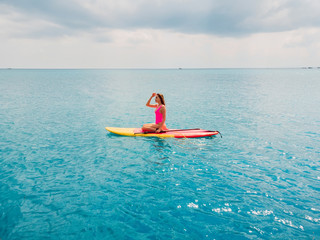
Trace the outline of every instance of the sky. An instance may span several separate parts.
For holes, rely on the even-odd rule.
[[[320,0],[314,0],[27,0],[0,0],[0,68],[233,68],[320,67]]]

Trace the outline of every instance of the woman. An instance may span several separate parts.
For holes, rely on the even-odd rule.
[[[165,124],[166,118],[166,112],[165,101],[163,95],[158,93],[153,93],[146,104],[147,107],[157,108],[156,109],[155,111],[156,119],[155,123],[145,124],[143,125],[142,130],[143,131],[150,131],[159,133],[160,132],[164,130],[168,130]],[[151,100],[154,96],[156,104],[150,104]]]

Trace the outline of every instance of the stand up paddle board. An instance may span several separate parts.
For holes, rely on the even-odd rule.
[[[219,134],[219,131],[211,131],[198,128],[196,129],[170,129],[159,133],[151,132],[145,132],[140,128],[124,128],[110,127],[106,127],[106,130],[112,133],[125,136],[129,136],[134,137],[132,136],[146,137],[150,137],[171,138],[193,138],[206,137],[213,136]]]

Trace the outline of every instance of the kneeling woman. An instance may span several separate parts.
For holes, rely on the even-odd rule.
[[[142,130],[145,131],[160,132],[164,130],[168,130],[165,124],[166,118],[166,112],[165,101],[163,95],[158,93],[159,94],[153,93],[146,104],[147,108],[148,107],[156,108],[155,113],[156,119],[155,123],[145,124],[143,125]],[[150,104],[151,101],[153,97],[155,97],[155,102],[158,104]]]

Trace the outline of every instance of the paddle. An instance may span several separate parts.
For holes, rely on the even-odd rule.
[[[200,130],[200,128],[195,128],[193,129],[183,129],[173,130],[175,129],[171,130],[164,130],[159,133],[163,132],[162,133],[170,132],[183,131],[196,130]]]
[[[200,130],[200,128],[196,128],[192,129],[181,129],[173,130],[175,129],[169,130],[164,130],[158,133],[164,133],[170,132],[183,131],[196,130]],[[157,133],[156,131],[151,131],[147,132],[138,132],[133,134],[144,134],[153,133]],[[208,130],[203,130],[206,131]]]
[[[218,133],[221,137],[222,139],[222,135],[219,131],[203,130],[205,129],[195,128],[193,129],[181,129],[173,130],[175,129],[170,130],[166,130],[159,132],[162,133],[173,132],[182,131],[197,130],[202,130],[204,132],[218,132]],[[152,131],[148,132],[138,132],[133,134],[148,134],[157,133],[154,131],[150,132]]]
[[[218,133],[221,137],[222,139],[222,135],[219,131],[215,131],[200,129],[201,128],[196,128],[194,129],[185,129],[173,130],[161,131],[160,133],[172,132],[181,131],[196,130],[200,130],[204,132],[218,132]],[[152,132],[150,133],[154,133],[156,132]]]

